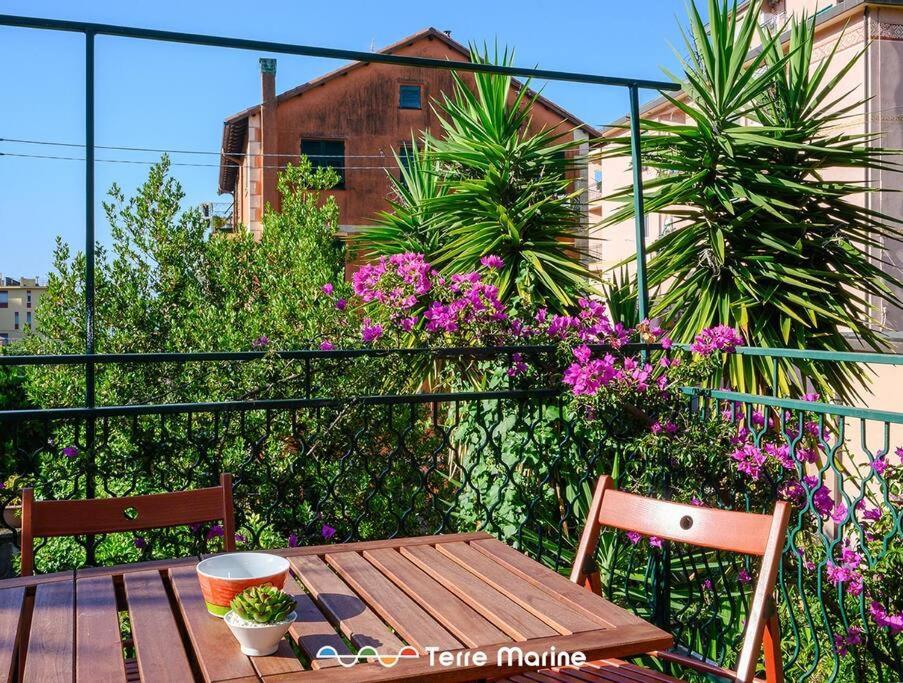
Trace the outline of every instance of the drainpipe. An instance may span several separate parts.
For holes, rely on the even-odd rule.
[[[260,145],[262,173],[262,208],[265,212],[267,205],[278,210],[277,177],[276,167],[279,157],[275,156],[278,152],[277,108],[275,80],[276,76],[276,59],[268,58],[260,58],[260,62],[262,98],[260,121],[261,145]]]

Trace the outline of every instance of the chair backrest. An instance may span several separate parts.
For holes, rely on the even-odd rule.
[[[747,682],[753,679],[767,621],[776,627],[773,594],[791,510],[787,502],[777,501],[773,514],[768,515],[715,509],[647,498],[617,490],[610,476],[601,476],[598,482],[571,576],[572,581],[583,583],[589,576],[602,526],[610,527],[702,547],[763,557],[747,621],[747,626],[734,680]],[[779,643],[772,643],[776,633],[769,633],[770,653],[766,647],[766,669],[781,678]],[[773,661],[776,646],[778,661]]]
[[[231,474],[222,473],[219,486],[180,492],[84,500],[59,500],[35,501],[32,488],[22,490],[21,574],[26,577],[34,572],[34,537],[77,536],[162,528],[222,520],[225,550],[235,550],[235,532]]]

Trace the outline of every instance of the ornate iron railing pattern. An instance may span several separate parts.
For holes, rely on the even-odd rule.
[[[618,465],[622,486],[632,487],[643,461],[623,457],[612,443],[591,440],[565,408],[559,386],[513,387],[504,390],[326,396],[316,378],[339,364],[374,358],[390,361],[399,369],[398,359],[474,357],[506,364],[514,348],[301,352],[280,354],[302,370],[293,386],[303,394],[299,398],[0,411],[0,475],[36,473],[39,497],[88,496],[89,484],[100,497],[212,485],[220,471],[233,471],[241,546],[256,547],[485,529],[560,570],[569,567],[595,476]],[[623,534],[608,534],[598,553],[607,592],[614,599],[673,631],[684,648],[714,661],[731,663],[749,601],[741,571],[755,576],[756,565],[748,559],[663,544],[661,549],[629,542]],[[811,495],[793,519],[780,584],[785,657],[791,679],[894,680],[902,669],[899,639],[872,627],[871,650],[840,658],[831,643],[837,624],[868,624],[867,605],[846,603],[823,578],[827,559],[844,537],[865,532],[855,516],[836,526],[815,512]],[[841,481],[842,499],[851,510],[869,494],[895,516],[884,542],[889,549],[903,537],[899,507],[871,469],[850,470],[838,445],[858,426],[857,441],[867,459],[892,448],[891,429],[903,424],[903,414],[688,387],[688,409],[706,421],[726,410],[739,423],[756,411],[780,416],[780,433],[792,444],[791,425],[812,419],[832,427],[839,438],[824,443],[827,457],[814,471],[820,481]],[[220,543],[214,527],[44,544],[38,551],[38,568],[45,570],[94,562],[120,562],[213,549]],[[168,354],[153,359],[95,356],[98,366],[119,363],[264,362],[268,355],[252,352],[245,354]],[[726,461],[723,471],[706,473],[714,481],[733,481],[718,504],[766,508],[772,498],[750,495],[748,483]],[[823,549],[814,566],[806,569],[795,544],[813,527]],[[42,365],[46,357],[0,357],[0,364]],[[553,347],[529,347],[534,357],[553,358]],[[702,475],[674,467],[671,481]],[[78,366],[86,359],[57,357],[55,363]],[[663,481],[648,494],[667,495],[669,482]],[[9,503],[17,491],[0,489],[0,502]],[[782,482],[768,481],[768,490],[775,496]],[[756,444],[766,437],[761,429],[752,434]],[[93,448],[87,441],[93,425]]]

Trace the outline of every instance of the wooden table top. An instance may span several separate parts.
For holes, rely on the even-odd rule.
[[[284,588],[296,596],[298,618],[275,655],[254,658],[243,655],[225,623],[206,612],[192,558],[12,579],[0,582],[0,676],[29,681],[83,680],[100,681],[243,681],[466,681],[537,668],[497,659],[499,649],[515,647],[527,652],[583,652],[589,660],[632,655],[671,646],[671,636],[483,533],[473,533],[275,550],[270,552],[290,558],[292,570]],[[388,667],[373,661],[340,664],[336,659],[315,659],[322,646],[331,646],[340,656],[370,645],[382,655],[396,654],[407,645],[418,651]],[[431,665],[428,648],[455,652],[454,664],[442,667],[436,653]],[[123,642],[119,624],[127,613],[132,642]],[[473,662],[475,652],[486,652],[486,666]]]

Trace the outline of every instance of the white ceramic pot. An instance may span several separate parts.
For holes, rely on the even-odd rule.
[[[257,624],[246,621],[230,610],[225,616],[224,620],[241,646],[242,653],[249,656],[264,656],[274,654],[278,648],[279,644],[291,625],[296,619],[296,612],[291,612],[285,620],[272,624]]]

